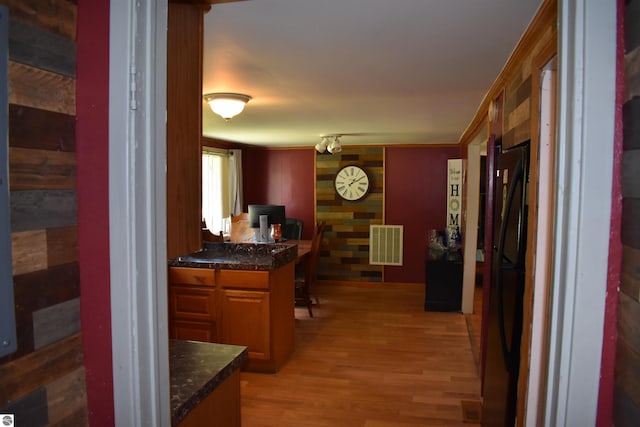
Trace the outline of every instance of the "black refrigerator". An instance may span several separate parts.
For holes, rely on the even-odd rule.
[[[526,199],[529,165],[529,145],[527,143],[502,151],[500,144],[495,147],[494,194],[494,212],[491,271],[483,384],[483,402],[482,425],[488,427],[514,426],[516,416],[517,389],[520,359],[520,350],[523,322],[523,298],[525,283],[525,258],[527,235],[527,206]]]

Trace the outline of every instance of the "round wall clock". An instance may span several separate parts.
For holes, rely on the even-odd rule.
[[[361,199],[369,192],[370,182],[368,175],[360,166],[350,165],[342,168],[336,175],[334,181],[335,189],[339,196],[348,201],[356,201]]]

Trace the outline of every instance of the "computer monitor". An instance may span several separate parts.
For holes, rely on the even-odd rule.
[[[255,228],[259,228],[260,226],[259,220],[261,215],[268,215],[268,225],[276,224],[280,224],[284,226],[286,217],[285,212],[285,206],[281,205],[266,205],[248,204],[248,210],[250,227]]]

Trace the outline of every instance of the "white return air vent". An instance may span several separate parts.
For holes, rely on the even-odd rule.
[[[390,265],[401,266],[403,263],[403,256],[402,252],[403,244],[403,225],[370,225],[370,245],[369,250],[370,258],[369,263],[373,265]]]

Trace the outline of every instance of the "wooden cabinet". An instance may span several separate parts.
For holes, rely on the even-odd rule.
[[[244,346],[248,347],[249,356],[246,369],[269,372],[276,372],[286,361],[294,349],[295,322],[294,313],[294,261],[280,268],[268,271],[240,270],[220,270],[178,267],[170,267],[169,272],[170,338],[224,343]]]
[[[169,289],[170,338],[186,340],[192,340],[212,342],[218,341],[218,333],[216,325],[217,313],[217,291],[214,285],[215,274],[213,270],[193,268],[169,269],[169,281],[171,285]]]

